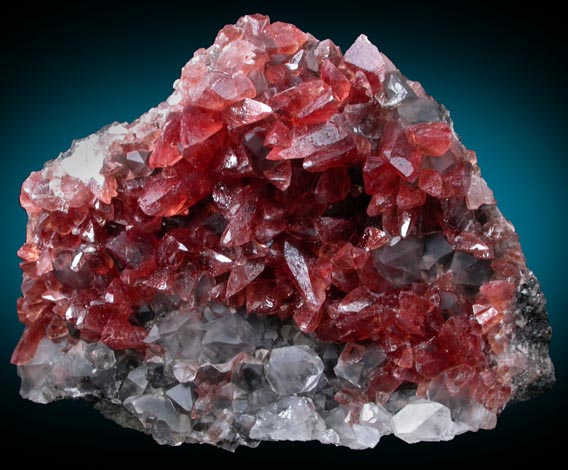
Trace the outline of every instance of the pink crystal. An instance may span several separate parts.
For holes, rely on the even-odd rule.
[[[474,154],[462,146],[445,111],[414,82],[408,81],[364,34],[343,54],[331,40],[320,41],[292,26],[255,14],[221,30],[212,49],[200,49],[185,67],[170,99],[130,124],[115,124],[82,141],[77,141],[69,152],[28,177],[22,186],[21,203],[29,217],[27,240],[19,251],[24,278],[17,312],[26,329],[12,357],[13,364],[28,364],[42,339],[102,342],[114,350],[132,349],[148,356],[147,331],[136,315],[150,304],[172,309],[217,302],[260,316],[274,316],[324,340],[345,345],[337,367],[359,367],[371,346],[382,351],[381,359],[367,373],[364,386],[336,393],[337,403],[386,402],[401,387],[414,387],[423,397],[441,387],[451,395],[477,401],[493,413],[501,410],[515,392],[522,359],[512,344],[517,293],[529,274],[514,230],[496,208],[493,194],[479,172]],[[193,414],[207,408],[212,392],[204,382]]]

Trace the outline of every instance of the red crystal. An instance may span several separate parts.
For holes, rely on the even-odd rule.
[[[432,123],[423,123],[412,125],[406,129],[409,141],[413,145],[425,155],[437,157],[443,156],[449,149],[452,143],[453,136],[451,128],[445,123],[437,122]]]
[[[414,384],[422,394],[435,384],[443,384],[452,395],[465,393],[496,411],[508,400],[510,374],[493,360],[492,354],[505,348],[515,289],[525,265],[515,233],[494,206],[493,194],[479,174],[474,154],[461,145],[444,111],[414,82],[408,81],[364,35],[344,54],[329,40],[319,42],[296,27],[255,14],[224,28],[217,37],[215,55],[201,49],[185,67],[170,99],[129,125],[115,125],[77,144],[64,157],[31,174],[22,187],[21,202],[30,219],[27,241],[18,252],[24,276],[17,312],[26,329],[11,359],[17,365],[29,361],[42,337],[101,340],[113,349],[144,349],[145,328],[137,322],[136,311],[163,302],[171,308],[217,300],[257,315],[274,315],[297,322],[301,330],[338,343],[350,343],[341,360],[354,361],[349,351],[360,353],[359,342],[377,343],[387,356],[384,364],[373,373],[363,394],[383,402],[403,383]]]

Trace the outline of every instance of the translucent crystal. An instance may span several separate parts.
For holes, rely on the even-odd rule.
[[[543,295],[534,274],[528,269],[514,229],[497,208],[491,189],[483,178],[474,152],[464,148],[444,107],[428,96],[419,83],[408,80],[366,36],[360,35],[344,54],[331,40],[320,41],[295,26],[252,14],[222,28],[210,49],[199,49],[185,66],[170,98],[131,123],[114,123],[85,138],[25,180],[19,199],[29,218],[24,245],[18,250],[23,274],[22,295],[17,304],[18,318],[26,326],[12,357],[22,379],[21,396],[42,404],[62,398],[86,398],[108,417],[126,427],[148,432],[161,444],[206,443],[233,450],[240,445],[256,446],[260,440],[311,440],[358,449],[374,447],[384,435],[393,433],[408,442],[450,439],[458,433],[492,428],[504,406],[546,390],[554,382],[554,370],[547,351],[550,334]]]
[[[272,388],[275,392],[281,395],[292,395],[290,394],[309,392],[315,388],[324,369],[323,364],[319,356],[306,346],[290,346],[272,350],[269,360],[266,367],[266,377]]]
[[[256,421],[250,432],[251,437],[255,439],[268,440],[296,440],[303,441],[319,439],[327,427],[324,422],[315,410],[312,399],[303,397],[288,397],[280,400],[264,408],[258,413]]]
[[[392,417],[392,425],[394,434],[406,442],[411,443],[422,441],[434,441],[449,440],[453,438],[456,432],[454,424],[451,419],[450,410],[442,404],[425,400],[417,400],[407,405]]]

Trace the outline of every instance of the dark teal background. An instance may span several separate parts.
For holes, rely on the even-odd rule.
[[[567,128],[566,54],[561,45],[560,14],[542,2],[533,10],[512,12],[493,3],[491,8],[443,3],[372,2],[348,1],[343,11],[331,3],[303,3],[237,2],[233,6],[213,1],[192,9],[190,3],[156,2],[118,3],[86,2],[68,9],[53,4],[2,18],[1,120],[1,256],[0,283],[2,298],[0,355],[2,424],[9,437],[1,443],[10,452],[26,452],[26,459],[66,459],[74,466],[78,456],[89,456],[90,462],[118,457],[135,466],[137,458],[161,460],[208,458],[212,464],[259,465],[266,469],[278,462],[296,466],[306,459],[315,464],[370,465],[391,469],[402,460],[409,465],[438,464],[445,468],[457,459],[464,467],[485,465],[489,462],[542,463],[560,451],[560,432],[564,432],[568,358],[567,275]],[[123,429],[103,419],[85,403],[66,401],[43,407],[20,399],[18,394],[19,380],[8,360],[22,330],[14,310],[21,278],[15,250],[24,242],[26,217],[18,202],[19,186],[30,172],[69,147],[72,139],[86,136],[113,121],[130,121],[168,96],[181,67],[198,47],[209,46],[222,25],[235,22],[240,15],[257,11],[270,14],[273,20],[290,21],[321,39],[330,37],[345,50],[362,31],[410,78],[420,81],[428,92],[449,109],[465,145],[477,151],[482,172],[495,194],[502,212],[516,225],[529,265],[541,280],[554,333],[551,351],[559,382],[552,391],[530,402],[513,406],[504,412],[495,431],[463,435],[451,443],[408,445],[388,437],[373,451],[355,452],[312,444],[266,443],[256,450],[241,449],[234,455],[205,446],[185,446],[175,449],[158,447],[150,438]]]

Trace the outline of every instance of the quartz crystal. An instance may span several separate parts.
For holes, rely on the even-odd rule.
[[[21,190],[21,203],[29,217],[26,242],[19,251],[23,280],[17,315],[26,328],[11,358],[22,380],[21,395],[40,404],[64,398],[87,398],[106,416],[124,426],[144,431],[162,444],[207,443],[233,450],[240,444],[254,446],[263,440],[311,440],[358,449],[373,447],[388,433],[408,442],[447,440],[462,432],[493,428],[504,406],[545,391],[555,379],[548,353],[550,330],[538,281],[526,265],[514,227],[502,216],[478,167],[475,153],[462,145],[445,108],[427,95],[419,83],[409,80],[362,34],[344,54],[331,40],[318,40],[294,26],[253,14],[221,29],[210,49],[199,49],[183,69],[170,98],[131,123],[114,123],[73,144],[69,150],[28,177]]]

